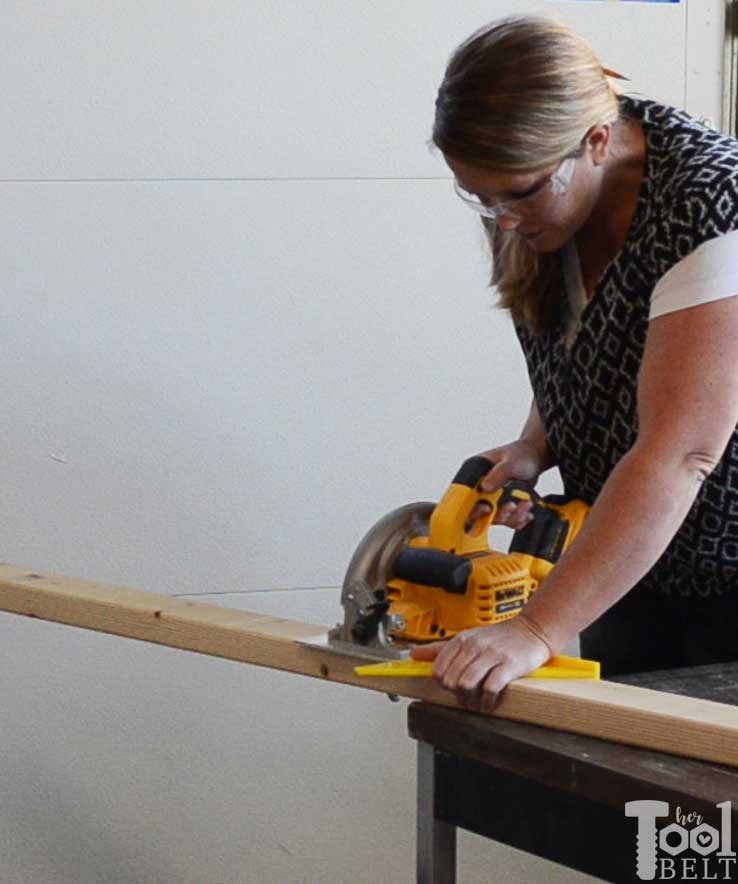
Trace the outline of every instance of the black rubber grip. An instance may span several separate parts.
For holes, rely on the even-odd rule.
[[[570,528],[570,523],[556,511],[544,506],[538,506],[535,511],[534,518],[526,527],[515,532],[509,548],[509,552],[519,552],[531,555],[555,564],[561,556]]]
[[[474,456],[464,461],[453,480],[453,484],[458,484],[467,486],[471,488],[476,488],[480,480],[491,470],[494,465],[492,461],[482,455]]]
[[[451,593],[462,594],[466,592],[469,578],[472,571],[472,564],[469,559],[438,550],[406,547],[402,549],[395,559],[392,569],[393,577],[427,586],[441,588]]]

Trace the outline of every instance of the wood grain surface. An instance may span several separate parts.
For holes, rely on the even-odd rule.
[[[58,576],[40,574],[18,567],[0,564],[0,610],[250,664],[277,669],[458,708],[455,698],[430,679],[402,678],[388,679],[359,677],[354,674],[355,658],[299,645],[297,641],[326,632],[326,626],[293,621],[203,603]],[[508,686],[494,714],[501,718],[528,722],[551,728],[738,767],[738,707],[610,681],[521,679]]]

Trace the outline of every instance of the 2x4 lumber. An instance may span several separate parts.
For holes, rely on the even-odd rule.
[[[126,589],[59,576],[38,574],[12,565],[0,565],[0,611],[46,620],[245,663],[277,669],[457,708],[455,697],[430,679],[357,677],[354,673],[355,658],[297,644],[298,640],[324,633],[328,628],[149,592]],[[525,722],[702,760],[738,766],[738,707],[605,681],[521,679],[508,686],[493,714],[498,717]]]

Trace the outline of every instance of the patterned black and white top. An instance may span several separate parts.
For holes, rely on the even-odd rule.
[[[638,431],[636,406],[637,382],[648,326],[652,294],[659,280],[703,243],[738,229],[738,142],[708,128],[682,111],[651,101],[621,96],[621,111],[640,120],[647,142],[646,166],[637,208],[624,247],[607,268],[580,317],[575,337],[567,343],[567,293],[562,292],[561,322],[555,328],[536,336],[521,326],[516,329],[525,355],[533,390],[550,445],[558,461],[566,494],[592,503],[619,459],[633,446]],[[687,518],[661,558],[639,584],[639,588],[683,595],[710,595],[738,589],[738,429],[719,464],[703,484]]]

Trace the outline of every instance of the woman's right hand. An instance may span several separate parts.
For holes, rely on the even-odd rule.
[[[490,460],[494,465],[480,482],[480,488],[486,492],[493,492],[501,488],[512,479],[524,481],[534,485],[548,464],[543,461],[540,451],[533,443],[522,439],[514,442],[482,452],[480,455]],[[534,505],[532,501],[524,501],[519,503],[509,502],[498,509],[492,524],[504,525],[518,531],[533,520],[532,512]],[[490,509],[488,504],[478,502],[470,515],[468,524],[470,532],[474,523],[489,513]]]

